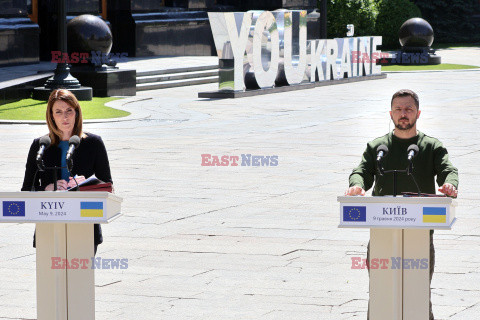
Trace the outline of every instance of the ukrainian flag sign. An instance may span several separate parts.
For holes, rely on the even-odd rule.
[[[423,207],[423,222],[426,223],[446,223],[446,207]]]
[[[82,217],[103,217],[103,202],[81,202],[80,205],[81,206],[80,215]]]

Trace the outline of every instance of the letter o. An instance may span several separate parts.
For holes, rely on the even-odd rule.
[[[255,79],[260,88],[266,88],[274,86],[275,80],[277,75],[279,62],[279,33],[274,15],[270,11],[265,11],[259,16],[255,26],[253,41],[253,63]],[[267,47],[269,41],[271,46],[270,54],[268,54]]]

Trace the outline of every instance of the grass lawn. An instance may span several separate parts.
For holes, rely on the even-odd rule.
[[[7,104],[0,105],[0,119],[5,120],[45,120],[45,115],[47,102],[45,101],[30,99],[25,99]],[[131,114],[128,112],[104,106],[106,103],[120,98],[104,97],[95,97],[90,101],[80,101],[80,105],[82,109],[83,119],[100,119],[125,117]]]
[[[479,47],[480,49],[480,42],[474,43],[436,43],[434,42],[431,47],[434,49],[443,49],[473,47]],[[392,47],[382,46],[382,51],[396,51],[400,50],[400,43],[399,42],[397,46]]]
[[[473,69],[480,68],[477,66],[464,65],[454,64],[440,64],[438,65],[428,65],[420,66],[410,65],[402,66],[398,65],[382,66],[382,71],[409,71],[430,70],[444,70],[467,69]]]

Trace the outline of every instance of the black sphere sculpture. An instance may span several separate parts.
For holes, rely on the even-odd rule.
[[[380,65],[434,65],[441,64],[441,57],[435,54],[435,50],[431,48],[431,46],[434,40],[434,32],[432,26],[425,20],[421,18],[411,18],[403,23],[398,32],[401,49],[393,52],[389,58],[384,58]]]
[[[421,18],[411,18],[403,23],[399,30],[399,40],[402,47],[409,48],[420,48],[430,47],[434,40],[434,34],[432,26],[425,20]]]
[[[113,41],[112,42],[113,37],[109,27],[101,18],[88,14],[84,14],[76,17],[67,23],[68,51],[70,55],[73,53],[88,53],[90,57],[93,52],[100,52],[101,54],[108,55],[112,47]],[[117,63],[112,61],[114,66]],[[106,64],[110,65],[112,64],[108,63]]]

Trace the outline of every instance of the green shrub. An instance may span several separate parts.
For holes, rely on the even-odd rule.
[[[327,30],[328,38],[345,37],[347,31],[346,24],[353,24],[355,29],[355,36],[374,35],[375,27],[375,20],[377,13],[377,8],[374,0],[327,0]]]
[[[398,32],[402,24],[407,20],[414,17],[422,17],[420,9],[415,4],[408,0],[379,0],[378,11],[379,11],[376,22],[376,35],[379,35],[383,37],[382,43],[384,48],[395,49],[400,48],[400,45],[398,36]]]
[[[480,27],[472,21],[472,14],[480,12],[480,5],[478,0],[417,0],[414,1],[421,11],[423,16],[433,27],[435,38],[435,43],[444,42],[454,43],[463,42],[475,42],[480,41]]]

